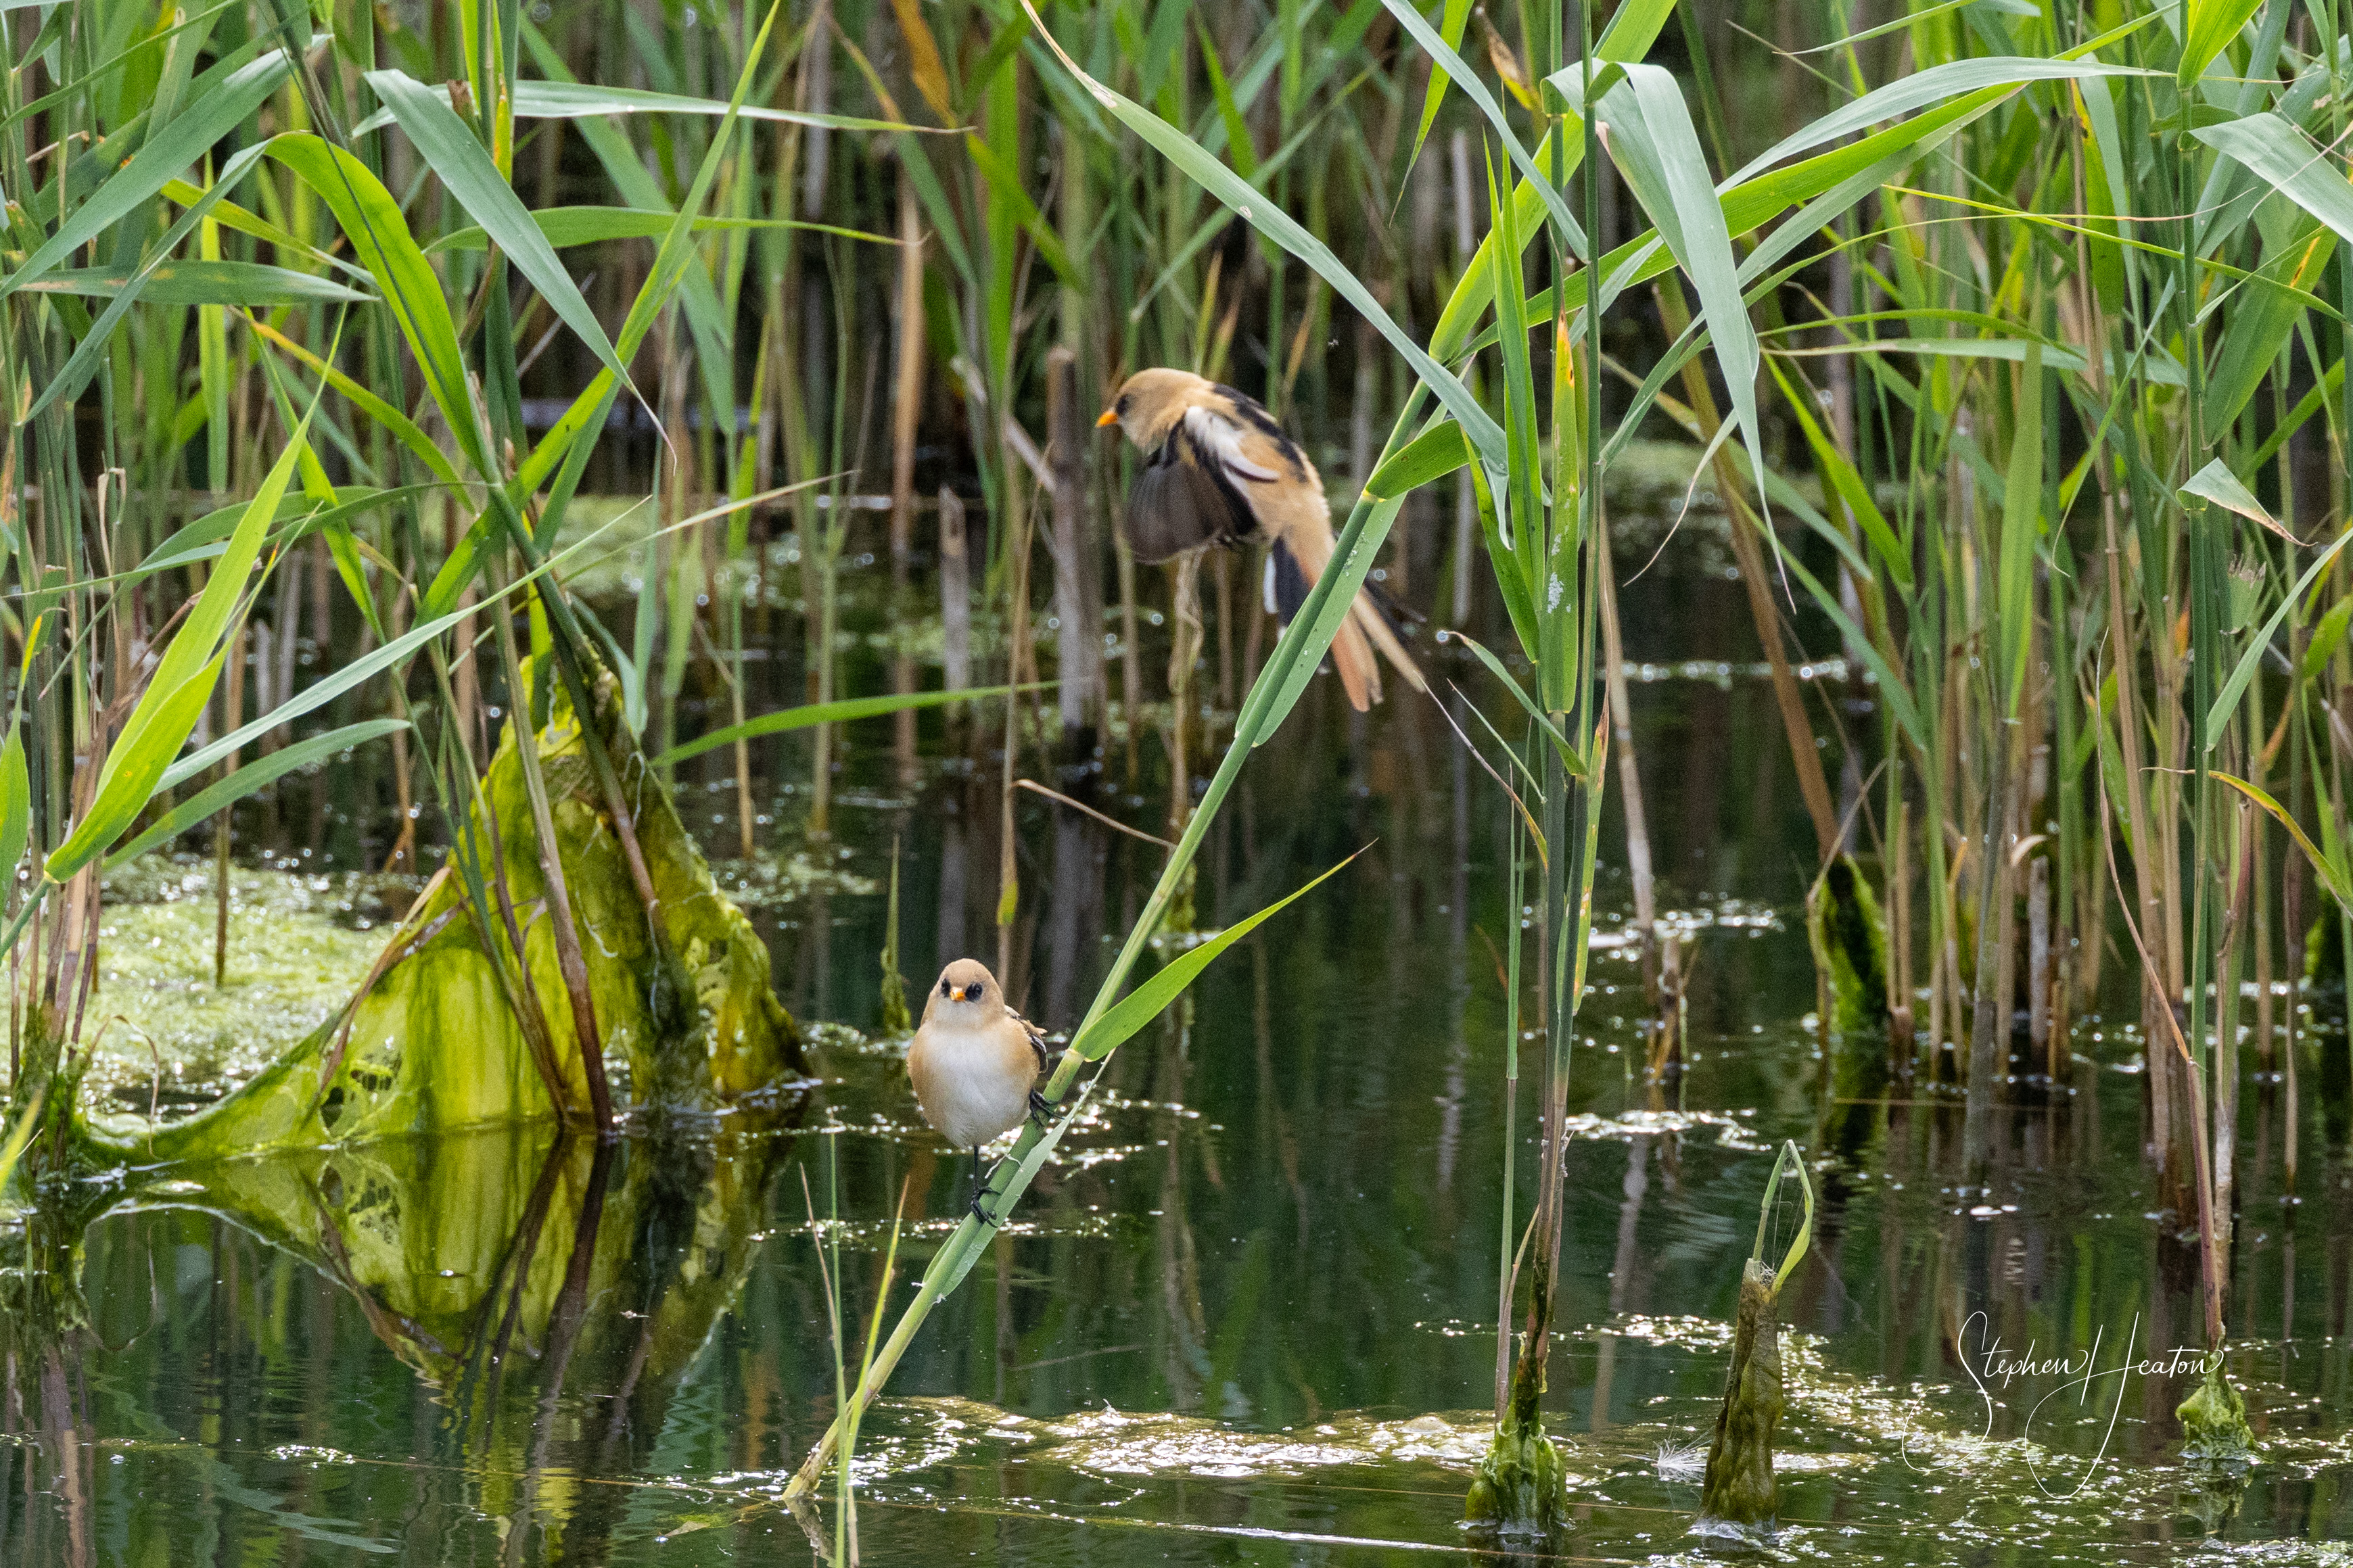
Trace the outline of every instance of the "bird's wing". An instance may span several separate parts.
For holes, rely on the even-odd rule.
[[[1238,483],[1268,484],[1282,480],[1291,465],[1279,453],[1269,448],[1265,433],[1239,421],[1232,414],[1203,403],[1186,409],[1177,426],[1205,463],[1214,463],[1226,478]],[[1274,439],[1289,444],[1275,426]]]
[[[1282,479],[1311,487],[1321,500],[1320,478],[1302,450],[1262,404],[1234,388],[1219,384],[1209,388],[1211,402],[1188,412],[1188,419],[1195,414],[1221,418],[1237,461],[1259,471],[1250,476],[1262,482]]]
[[[1138,472],[1130,494],[1125,530],[1129,546],[1140,562],[1155,563],[1214,544],[1229,544],[1259,531],[1258,519],[1241,486],[1259,475],[1276,477],[1235,457],[1229,462],[1225,449],[1233,446],[1230,425],[1198,406],[1183,416],[1164,443]]]
[[[1286,627],[1306,602],[1313,584],[1296,556],[1280,541],[1275,541],[1266,555],[1263,587],[1265,612],[1277,617]]]
[[[1023,1031],[1036,1058],[1039,1072],[1042,1076],[1050,1066],[1050,1055],[1044,1032],[1034,1023],[1008,1005],[1008,1016]]]

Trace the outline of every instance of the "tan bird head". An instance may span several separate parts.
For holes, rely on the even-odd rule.
[[[1131,441],[1146,451],[1157,451],[1186,410],[1214,392],[1214,384],[1192,373],[1170,368],[1153,368],[1137,372],[1124,383],[1112,405],[1098,417],[1098,426],[1118,424]]]
[[[968,1022],[988,1019],[1003,1013],[1004,1002],[998,983],[986,964],[969,958],[954,961],[944,967],[925,1006],[926,1018],[943,1016]]]

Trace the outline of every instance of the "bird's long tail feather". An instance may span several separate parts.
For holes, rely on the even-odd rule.
[[[1347,618],[1343,621],[1331,644],[1331,656],[1351,704],[1359,712],[1382,700],[1382,679],[1376,649],[1393,665],[1412,690],[1426,690],[1426,679],[1405,649],[1383,609],[1366,591],[1360,589]],[[1274,541],[1269,552],[1266,586],[1270,609],[1287,624],[1295,616],[1328,563],[1333,541],[1294,535]]]

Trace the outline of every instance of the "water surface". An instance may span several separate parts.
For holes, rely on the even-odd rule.
[[[1233,920],[1366,845],[1357,863],[1218,963],[1178,1009],[1119,1051],[1013,1225],[919,1338],[858,1445],[862,1558],[879,1563],[1641,1562],[1684,1553],[1760,1188],[1781,1138],[1813,1151],[1820,1200],[1811,1252],[1784,1294],[1791,1404],[1780,1447],[1786,1554],[1854,1563],[2334,1562],[2353,1525],[2346,1403],[2353,1173],[2324,1141],[2307,1048],[2299,1203],[2283,1198],[2284,1106],[2251,1049],[2231,1360],[2263,1447],[2250,1474],[2216,1479],[2174,1458],[2198,1327],[2190,1257],[2142,1161],[2138,1043],[2126,1027],[2083,1020],[2063,1082],[2009,1085],[2002,1155],[1986,1188],[1960,1184],[1957,1106],[1907,1079],[1865,1105],[1833,1091],[1799,911],[1810,841],[1769,700],[1739,637],[1737,586],[1693,549],[1628,592],[1644,774],[1668,901],[1693,934],[1689,1072],[1671,1094],[1647,1086],[1618,812],[1604,824],[1604,936],[1576,1051],[1561,1324],[1548,1405],[1567,1450],[1577,1529],[1538,1549],[1467,1537],[1456,1522],[1493,1398],[1502,1156],[1514,1139],[1525,1221],[1541,1042],[1525,1042],[1517,1126],[1504,1118],[1503,801],[1426,700],[1355,719],[1324,680],[1251,768],[1202,858],[1201,923]],[[784,1507],[783,1483],[835,1408],[825,1247],[853,1339],[864,1330],[899,1209],[901,1289],[962,1215],[965,1169],[916,1119],[893,1044],[875,1035],[891,846],[901,850],[904,965],[919,986],[946,954],[996,955],[999,760],[981,734],[928,716],[913,774],[892,754],[887,720],[853,730],[831,788],[832,837],[811,838],[807,742],[761,749],[759,856],[723,866],[771,942],[779,992],[811,1030],[821,1079],[768,1107],[601,1148],[533,1130],[415,1141],[98,1183],[73,1212],[33,1216],[16,1245],[0,1439],[0,1561],[32,1563],[710,1563],[804,1560],[836,1520]],[[1008,989],[1050,1026],[1074,1022],[1157,870],[1155,848],[1026,795],[1015,813],[1021,892]],[[155,998],[210,984],[162,956],[210,915],[150,890],[117,913],[124,955],[101,1004],[195,1031],[148,1077],[129,1033],[105,1046],[124,1103],[198,1098],[248,1071],[258,1016],[298,1032],[315,978],[249,952],[237,984],[284,988],[201,1027]],[[385,895],[338,883],[301,895],[240,891],[288,949],[357,936]],[[1149,829],[1166,809],[1158,742],[1113,734],[1096,803]],[[718,858],[735,853],[734,788],[717,752],[682,770],[681,805]],[[872,689],[892,617],[872,574],[853,574],[848,679]],[[797,642],[781,638],[759,679],[783,702],[798,685]],[[251,836],[301,838],[294,806]],[[1023,771],[1072,784],[1034,752]],[[1671,647],[1645,626],[1697,628]]]

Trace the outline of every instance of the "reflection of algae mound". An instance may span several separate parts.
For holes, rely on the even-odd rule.
[[[640,1383],[659,1383],[681,1373],[733,1297],[758,1244],[753,1239],[778,1140],[753,1139],[723,1159],[707,1144],[685,1139],[603,1144],[549,1127],[496,1130],[438,1140],[390,1139],[355,1149],[308,1150],[193,1170],[206,1190],[159,1201],[209,1211],[323,1270],[361,1300],[379,1337],[423,1378],[455,1393],[520,1345],[538,1350],[565,1334],[572,1372],[608,1394],[620,1394],[633,1364]]]
[[[685,1382],[761,1257],[766,1192],[792,1142],[770,1134],[792,1124],[798,1106],[751,1111],[751,1135],[719,1144],[667,1128],[650,1137],[599,1142],[549,1125],[514,1125],[436,1139],[385,1139],[359,1148],[316,1148],[175,1168],[171,1189],[128,1200],[87,1183],[71,1185],[74,1202],[33,1208],[20,1226],[0,1226],[0,1351],[16,1368],[33,1469],[90,1448],[72,1390],[87,1386],[99,1346],[82,1295],[87,1226],[108,1206],[187,1210],[248,1232],[332,1279],[355,1300],[374,1334],[435,1392],[443,1410],[432,1452],[469,1477],[468,1503],[533,1545],[529,1561],[603,1563],[638,1529],[642,1493],[629,1486],[581,1486],[575,1478],[644,1469],[680,1428],[704,1424]],[[109,1529],[136,1541],[183,1535],[153,1500],[114,1499]],[[130,1235],[169,1268],[171,1229]],[[45,1489],[71,1510],[71,1480]],[[226,1483],[243,1474],[201,1458]]]
[[[617,703],[607,678],[598,695],[614,759],[635,799],[635,829],[656,895],[659,931],[649,920],[595,784],[571,708],[560,697],[537,744],[607,1063],[639,1104],[702,1111],[771,1086],[803,1066],[793,1021],[768,990],[769,955],[745,917],[721,895],[659,783],[646,773],[617,721]],[[237,1092],[186,1120],[154,1128],[140,1118],[91,1116],[85,1128],[95,1156],[150,1162],[191,1160],[480,1125],[554,1119],[557,1114],[465,903],[464,883],[446,868],[394,933],[376,971],[346,1012],[296,1045]],[[570,1007],[559,971],[522,768],[510,737],[487,770],[473,821],[485,860],[500,856],[525,959],[572,1105],[588,1102]],[[504,941],[505,923],[496,909],[486,923]]]

